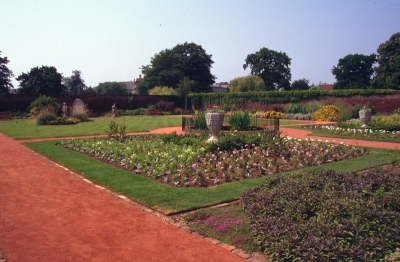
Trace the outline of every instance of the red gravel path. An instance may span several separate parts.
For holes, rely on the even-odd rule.
[[[400,148],[400,143],[381,142],[351,139],[335,138],[312,136],[310,131],[280,127],[280,131],[282,131],[282,134],[291,137],[302,139],[311,138],[315,140],[320,140],[324,141],[329,140],[331,143],[334,139],[336,144],[342,142],[346,144],[367,147],[383,148],[390,149],[399,150]]]
[[[86,182],[25,147],[18,142],[0,134],[0,243],[8,262],[13,261],[23,262],[28,261],[136,261],[226,261],[232,262],[244,260],[225,249],[203,239],[196,237],[173,225],[164,223],[160,218],[142,211],[141,209],[106,192]]]

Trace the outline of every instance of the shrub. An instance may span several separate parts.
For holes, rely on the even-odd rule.
[[[335,121],[338,119],[339,113],[339,108],[333,105],[327,105],[322,107],[312,114],[312,116],[313,120],[326,121]]]
[[[205,130],[209,129],[207,127],[205,115],[206,113],[203,111],[197,111],[194,117],[194,125],[195,129],[201,130]]]
[[[261,137],[257,133],[253,133],[249,135],[248,134],[240,133],[236,133],[232,135],[228,133],[222,132],[219,135],[219,140],[215,142],[207,144],[207,148],[212,152],[223,151],[229,151],[234,149],[238,149],[244,146],[244,145],[259,144],[261,143]]]
[[[237,130],[241,130],[239,131],[245,130],[249,130],[250,128],[251,120],[251,116],[249,112],[244,110],[240,110],[238,111],[232,112],[232,113],[229,119],[228,118],[228,122],[232,129]]]
[[[174,108],[173,110],[173,114],[178,115],[182,114],[182,108]]]
[[[264,113],[264,117],[266,118],[275,119],[281,119],[283,118],[285,114],[281,112],[278,112],[274,110],[272,111],[268,111]]]
[[[53,120],[46,123],[49,125],[67,125],[79,123],[79,119],[78,122],[73,120],[74,119],[66,119],[59,117],[58,116],[56,120]]]
[[[289,104],[285,106],[284,111],[285,114],[291,114],[302,113],[303,111],[303,105],[298,103],[294,103],[296,104]]]
[[[49,122],[57,119],[57,117],[54,113],[48,112],[47,111],[42,113],[37,117],[36,122],[37,125],[45,125]]]
[[[13,112],[11,113],[12,119],[22,119],[27,118],[27,113],[18,111],[17,112]]]
[[[396,262],[400,261],[400,248],[398,248],[395,250],[397,251],[385,257],[385,262]]]
[[[32,102],[28,108],[29,112],[30,111],[34,110],[35,112],[38,111],[42,110],[44,108],[48,107],[52,107],[56,109],[58,109],[60,106],[61,105],[56,102],[55,98],[44,96],[46,95],[39,95],[39,97]]]
[[[400,209],[398,203],[400,196],[400,174],[396,173],[372,172],[346,174],[327,170],[320,172],[302,172],[286,176],[278,175],[268,176],[262,185],[246,191],[242,196],[242,201],[246,215],[254,233],[254,242],[274,261],[374,261],[383,259],[386,255],[392,253],[399,244],[400,238]]]
[[[374,130],[378,130],[395,131],[400,130],[400,114],[392,114],[394,115],[386,116],[379,116],[372,119],[368,124],[369,128]]]
[[[148,109],[146,108],[136,108],[138,109],[128,110],[118,110],[117,108],[117,115],[119,116],[123,116],[140,115],[147,115],[148,113]],[[108,116],[112,116],[112,114],[110,113],[105,114]]]
[[[339,108],[339,112],[337,121],[346,121],[352,119],[358,118],[359,116],[359,112],[361,109],[362,108],[361,105],[352,106],[347,104],[343,102],[338,102],[334,104]]]
[[[396,109],[391,113],[394,114],[399,114],[400,116],[400,108]]]
[[[71,117],[74,118],[79,119],[81,123],[82,122],[86,122],[90,121],[86,113],[75,113],[71,114]]]
[[[316,101],[312,101],[304,104],[298,103],[294,104],[290,104],[285,107],[283,111],[284,111],[285,114],[289,113],[294,114],[300,113],[301,114],[311,114],[318,110],[321,106],[321,104],[320,103]]]
[[[294,119],[295,114],[291,113],[286,113],[284,117],[284,119]]]
[[[156,103],[156,108],[161,111],[172,111],[174,104],[174,102],[169,102],[162,100],[160,100],[160,101]]]

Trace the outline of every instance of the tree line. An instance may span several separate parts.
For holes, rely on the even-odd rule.
[[[159,93],[179,95],[186,98],[189,93],[206,93],[212,91],[211,87],[216,78],[211,72],[213,62],[212,55],[206,53],[201,45],[186,42],[169,49],[163,50],[152,57],[149,65],[142,65],[141,70],[144,77],[136,88],[136,94],[155,94]],[[381,89],[400,89],[400,32],[392,35],[389,40],[379,45],[376,54],[365,55],[361,54],[350,54],[340,59],[337,65],[333,66],[332,73],[335,77],[334,89],[364,89],[368,88]],[[263,47],[258,51],[247,56],[243,65],[245,71],[248,67],[251,71],[249,76],[236,78],[230,81],[229,92],[301,90],[317,89],[317,86],[310,85],[309,80],[304,78],[296,80],[291,83],[291,58],[284,52],[279,52]],[[54,66],[33,67],[29,72],[20,74],[16,79],[20,82],[18,92],[32,94],[56,94],[60,93],[81,94],[128,94],[129,92],[124,83],[118,82],[107,82],[99,84],[97,88],[87,87],[79,70],[74,70],[70,77],[63,77]],[[7,68],[9,61],[7,57],[2,57],[0,52],[0,93],[8,93],[13,86],[10,79],[14,76],[12,71]]]

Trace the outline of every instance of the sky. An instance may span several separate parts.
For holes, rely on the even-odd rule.
[[[213,0],[48,0],[0,0],[0,46],[1,56],[10,59],[8,67],[16,77],[38,66],[55,66],[64,77],[70,77],[73,70],[80,70],[87,85],[94,87],[103,82],[112,81],[130,81],[139,77],[142,66],[150,64],[152,57],[161,51],[186,42],[193,42],[203,47],[207,54],[211,55],[214,62],[210,72],[217,77],[216,82],[228,82],[234,78],[249,75],[250,69],[244,70],[243,65],[247,56],[258,51],[263,47],[280,52],[285,52],[291,59],[292,81],[304,78],[315,84],[322,83],[335,83],[331,70],[341,58],[349,54],[360,54],[369,55],[376,52],[378,46],[386,41],[395,33],[400,32],[400,0]],[[19,82],[13,79],[14,88],[18,88]]]

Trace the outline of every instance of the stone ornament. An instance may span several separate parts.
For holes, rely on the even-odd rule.
[[[117,109],[115,103],[114,103],[112,107],[112,116],[115,118],[117,115]]]
[[[372,114],[371,109],[366,109],[365,105],[363,109],[359,111],[359,116],[360,120],[362,123],[363,124],[362,127],[367,127],[367,125],[371,118]]]
[[[218,141],[219,139],[218,134],[221,130],[223,125],[224,118],[224,114],[222,113],[213,113],[209,112],[211,113],[206,113],[205,117],[206,119],[207,128],[208,128],[212,135],[211,136],[207,141],[210,142]]]
[[[84,113],[84,102],[80,99],[78,98],[74,100],[73,105],[73,114],[80,114]]]
[[[65,120],[68,116],[68,107],[64,101],[62,108],[62,116]]]

